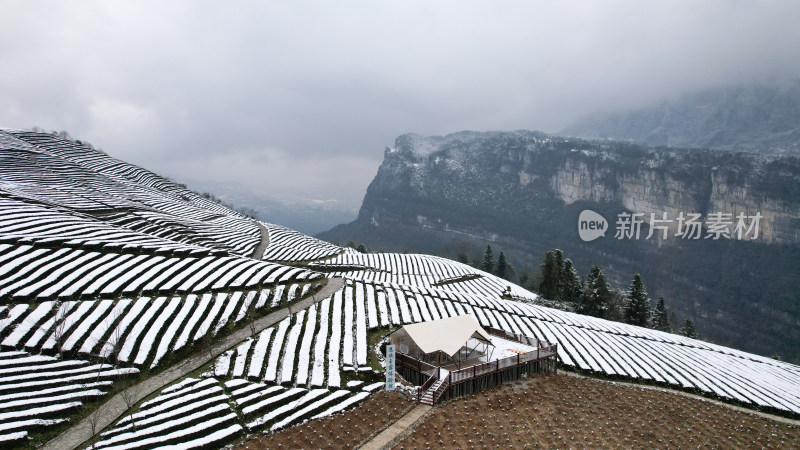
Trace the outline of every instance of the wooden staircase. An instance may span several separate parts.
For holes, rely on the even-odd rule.
[[[434,397],[437,391],[445,381],[444,379],[437,379],[429,388],[422,392],[419,398],[420,403],[432,406],[434,405]]]

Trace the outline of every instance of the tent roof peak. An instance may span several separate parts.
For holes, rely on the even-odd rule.
[[[405,332],[424,353],[433,353],[439,351],[453,357],[471,337],[491,344],[491,337],[480,325],[474,317],[469,314],[447,318],[405,325],[395,333]]]

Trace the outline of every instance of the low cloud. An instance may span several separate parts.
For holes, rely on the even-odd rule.
[[[799,2],[664,1],[556,2],[273,2],[89,2],[73,3],[28,1],[6,4],[0,17],[0,126],[20,128],[36,125],[49,129],[65,129],[117,156],[171,176],[243,180],[256,188],[308,192],[309,198],[334,199],[347,205],[358,204],[382,157],[382,151],[401,133],[444,134],[460,130],[531,129],[555,132],[589,112],[632,108],[701,88],[749,82],[767,82],[800,77]]]

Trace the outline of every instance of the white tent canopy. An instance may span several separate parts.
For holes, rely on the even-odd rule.
[[[425,354],[441,352],[452,358],[465,344],[469,339],[473,338],[491,345],[491,339],[489,334],[483,330],[475,318],[470,315],[463,315],[438,320],[406,325],[391,335],[392,343],[410,340]]]

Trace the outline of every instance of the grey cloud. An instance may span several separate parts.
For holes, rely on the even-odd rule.
[[[401,133],[443,134],[464,129],[536,129],[554,132],[589,112],[637,107],[667,97],[710,86],[800,77],[800,32],[795,22],[800,15],[800,2],[756,1],[462,2],[94,2],[16,2],[5,5],[0,21],[0,126],[66,129],[124,159],[173,176],[243,178],[255,188],[325,191],[351,206],[357,204],[382,157],[382,149]],[[326,170],[313,167],[324,162]]]

